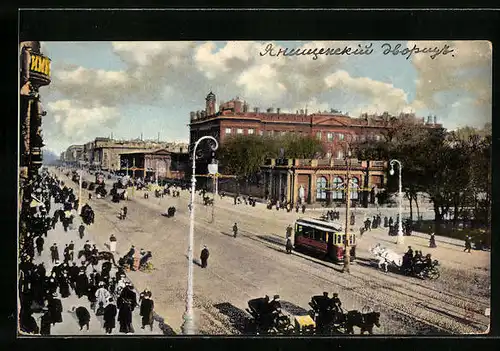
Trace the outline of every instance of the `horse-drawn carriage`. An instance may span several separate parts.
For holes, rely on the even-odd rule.
[[[333,303],[334,299],[331,299],[326,296],[313,296],[309,304],[312,309],[309,314],[303,315],[290,315],[282,311],[278,295],[270,302],[268,297],[253,299],[248,301],[249,308],[245,309],[252,317],[247,320],[246,331],[250,333],[278,335],[324,335],[347,334],[354,334],[354,327],[359,327],[362,335],[366,332],[372,335],[374,326],[380,327],[380,313],[374,311],[370,308],[366,307],[361,311],[353,310],[345,312],[338,306]]]
[[[203,201],[205,206],[210,206],[208,205],[212,206],[214,205],[214,201],[213,198],[211,198],[207,196],[206,195],[203,199]]]
[[[334,302],[335,300],[323,295],[319,295],[311,297],[310,305],[312,309],[310,313],[314,320],[315,324],[315,334],[320,335],[349,334],[354,334],[354,326],[359,327],[362,335],[366,332],[372,335],[374,326],[380,327],[380,313],[374,311],[370,308],[366,306],[361,311],[353,310],[345,312],[341,307]]]
[[[294,327],[289,316],[285,315],[282,311],[279,301],[279,296],[276,295],[272,301],[269,301],[269,297],[259,298],[253,299],[248,301],[248,308],[245,310],[250,314],[251,318],[247,320],[247,331],[254,332],[257,334],[278,334],[283,335],[292,334],[294,331]]]
[[[105,188],[104,184],[101,184],[96,187],[95,192],[96,194],[102,197],[105,197],[107,194],[107,190]]]
[[[379,244],[369,250],[376,258],[379,270],[383,267],[386,272],[390,269],[396,270],[396,271],[405,275],[412,276],[422,279],[427,279],[434,280],[439,278],[440,273],[437,267],[439,266],[439,261],[434,259],[429,265],[422,262],[413,263],[410,259],[410,263],[405,263],[404,255],[399,254],[387,248],[383,247]]]

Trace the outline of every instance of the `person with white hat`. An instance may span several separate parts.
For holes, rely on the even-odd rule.
[[[109,241],[110,251],[113,253],[117,252],[116,251],[117,240],[113,233],[112,235],[111,233],[110,239],[109,237]]]
[[[97,290],[95,294],[97,300],[96,301],[99,307],[102,302],[102,307],[105,307],[107,303],[108,300],[111,296],[108,290],[105,289],[103,280],[98,283],[99,288]]]

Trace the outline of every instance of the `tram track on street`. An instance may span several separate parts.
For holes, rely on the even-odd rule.
[[[421,298],[415,295],[423,292],[414,292],[414,294],[409,294],[400,290],[392,288],[388,288],[386,284],[382,283],[377,283],[372,280],[367,280],[364,275],[355,276],[351,273],[350,278],[355,277],[359,283],[372,287],[370,291],[364,292],[360,292],[359,287],[351,287],[350,281],[344,277],[336,276],[348,283],[341,286],[346,290],[350,290],[355,294],[375,304],[383,305],[394,311],[440,330],[450,333],[457,333],[461,328],[457,324],[456,320],[459,316],[450,314],[449,311],[443,310],[443,301],[430,296],[429,298],[439,301],[430,304],[423,298]],[[432,313],[434,315],[438,314],[443,318],[452,319],[452,324],[456,324],[451,328],[443,326],[442,323],[435,323],[424,317],[420,318],[411,313],[405,312],[402,306],[409,304],[416,306],[430,306],[433,310],[427,309],[428,313]],[[388,290],[399,296],[398,300],[402,297],[409,302],[407,303],[398,305],[393,303],[387,303],[383,297],[378,298],[374,298],[373,286],[377,286],[379,290]],[[307,269],[302,270],[332,285],[339,284],[338,280],[333,280],[321,275],[313,273]],[[256,237],[255,233],[248,235],[241,233],[240,236],[253,240],[261,244],[263,243],[278,246],[278,244],[272,244]],[[210,228],[205,228],[218,235],[220,234],[218,229]],[[244,245],[254,251],[259,250],[261,247],[251,247]],[[481,321],[472,320],[472,322],[484,325]],[[158,205],[151,203],[147,204],[156,208]],[[200,221],[196,221],[197,225],[205,225]],[[269,258],[273,259],[275,255],[271,255]],[[478,330],[469,330],[470,333]],[[396,282],[401,285],[401,280]],[[281,263],[278,259],[274,261]],[[426,287],[421,288],[426,289]]]
[[[293,259],[299,255],[277,259],[276,254],[269,250],[262,250],[262,244],[270,245],[284,249],[278,244],[260,239],[254,232],[245,231],[239,235],[247,240],[239,240],[240,244],[253,251],[257,251],[281,265],[284,259],[293,263],[294,267],[331,285],[338,285],[345,290],[353,293],[371,303],[378,305],[440,330],[450,333],[462,332],[466,328],[470,332],[479,332],[477,327],[464,328],[462,323],[456,321],[460,314],[457,310],[468,304],[476,307],[470,309],[474,315],[470,318],[461,318],[485,327],[482,309],[486,304],[463,296],[444,291],[401,277],[391,277],[380,272],[371,270],[366,267],[360,267],[362,272],[353,272],[347,277],[336,274],[332,280],[332,275],[322,272],[313,272],[317,270],[313,265]],[[220,236],[220,231],[228,228],[222,228],[218,225],[208,228],[205,222],[209,220],[205,218],[196,221],[197,226],[202,226],[204,230]],[[185,224],[189,224],[189,211],[179,213],[179,217]],[[129,227],[118,228],[119,221],[108,220],[120,231],[127,231]],[[160,203],[156,204],[149,201],[146,206],[153,210],[161,207]],[[101,209],[105,212],[116,210],[112,204],[107,204]],[[379,283],[370,278],[374,272],[384,281]],[[436,319],[445,319],[450,323],[437,323],[433,322],[438,314],[442,317]],[[137,199],[130,199],[142,207],[147,200]],[[407,312],[405,306],[412,306],[413,313]],[[449,308],[444,306],[450,302],[453,307]],[[262,222],[262,218],[256,222],[252,226]],[[387,302],[387,295],[391,296],[391,300]],[[251,244],[249,240],[250,240],[259,245]],[[426,314],[434,316],[426,318]],[[256,226],[262,228],[262,224]],[[244,223],[249,223],[246,219]]]
[[[449,318],[467,323],[474,323],[478,329],[482,328],[486,329],[489,323],[489,318],[484,315],[484,311],[490,304],[475,299],[471,299],[458,294],[455,294],[428,286],[433,283],[429,281],[427,285],[419,283],[416,278],[396,277],[390,277],[389,273],[383,275],[385,280],[389,285],[370,282],[373,286],[374,283],[380,289],[390,290],[397,294],[409,297],[416,302],[417,305]],[[264,244],[279,245],[278,243],[256,239]],[[356,277],[366,282],[365,274]],[[271,234],[283,240],[279,235]],[[232,209],[227,209],[230,211],[239,212]],[[371,275],[371,271],[366,273]],[[407,283],[402,286],[402,282]]]

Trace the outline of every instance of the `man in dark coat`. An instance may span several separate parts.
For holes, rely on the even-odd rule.
[[[62,298],[65,298],[71,296],[69,286],[68,277],[66,273],[64,273],[59,277],[58,281],[59,285],[59,291],[61,295]]]
[[[36,242],[36,246],[38,254],[38,256],[40,256],[42,251],[43,251],[44,240],[42,236],[38,236],[35,242]]]
[[[69,255],[70,260],[73,261],[74,257],[74,245],[73,241],[70,241],[70,244],[68,245]]]
[[[468,251],[469,254],[471,252],[471,248],[472,246],[471,241],[472,241],[470,236],[468,234],[465,238],[465,250],[464,248],[463,252]]]
[[[76,289],[75,291],[79,298],[83,297],[82,296],[87,294],[88,290],[88,279],[84,271],[80,271],[76,279]]]
[[[51,321],[54,326],[55,324],[56,323],[60,323],[63,321],[62,318],[62,313],[63,309],[62,304],[60,299],[56,298],[57,294],[54,293],[49,299],[48,302],[47,307],[49,311],[51,317]]]
[[[292,242],[290,238],[287,238],[286,245],[286,250],[287,254],[291,254],[292,252],[293,247]]]
[[[209,252],[207,246],[204,246],[203,250],[201,252],[200,258],[201,262],[201,266],[202,268],[206,268],[207,267],[207,263],[209,256]]]
[[[106,331],[107,334],[111,334],[111,333],[114,327],[115,329],[115,324],[117,312],[117,308],[115,304],[113,302],[113,298],[109,298],[108,303],[104,309],[103,320],[104,318],[104,327]]]
[[[81,306],[77,308],[74,311],[77,317],[80,328],[81,331],[85,325],[89,331],[90,313],[85,307]]]
[[[134,291],[134,287],[129,282],[122,291],[120,296],[125,300],[128,300],[130,305],[131,310],[133,311],[137,305],[137,296],[135,292]]]
[[[69,269],[69,282],[72,289],[74,290],[76,289],[75,284],[80,270],[78,266],[77,267],[76,262],[73,262],[72,266]]]
[[[153,315],[154,303],[152,299],[150,299],[149,295],[145,294],[140,307],[140,314],[142,317],[142,329],[144,329],[146,325],[150,326],[151,332],[153,329]]]
[[[126,299],[122,305],[121,305],[118,316],[118,320],[120,323],[120,329],[119,331],[123,333],[131,333],[132,331],[131,325],[132,323],[132,312],[130,304]]]
[[[52,320],[49,310],[42,315],[40,323],[40,334],[43,335],[50,335],[51,333],[51,320]]]
[[[108,260],[102,264],[101,271],[102,275],[109,275],[110,272],[112,268],[112,265],[110,261]]]
[[[39,328],[36,322],[36,321],[32,315],[32,310],[29,307],[25,308],[21,308],[20,315],[20,330],[26,333],[30,333],[38,334],[39,332]]]
[[[96,285],[92,282],[93,283],[89,283],[87,296],[89,301],[91,304],[90,306],[93,311],[95,311],[96,303],[96,292],[98,289],[97,285]]]
[[[59,255],[58,248],[56,243],[54,243],[52,247],[50,249],[51,253],[52,263],[54,263],[59,260]]]

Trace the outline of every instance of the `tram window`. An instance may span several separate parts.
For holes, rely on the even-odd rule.
[[[309,227],[303,227],[303,231],[302,232],[304,237],[307,238],[314,238],[314,229]]]
[[[314,240],[318,241],[322,241],[323,239],[323,234],[325,233],[319,230],[314,230]]]
[[[300,225],[296,225],[296,234],[302,235],[303,233],[303,227]]]
[[[353,243],[353,238],[351,235],[349,238],[349,244],[352,245]]]
[[[344,235],[342,235],[342,243],[344,243],[345,245],[346,240],[346,236]]]
[[[342,236],[339,234],[337,234],[337,244],[342,244]]]

